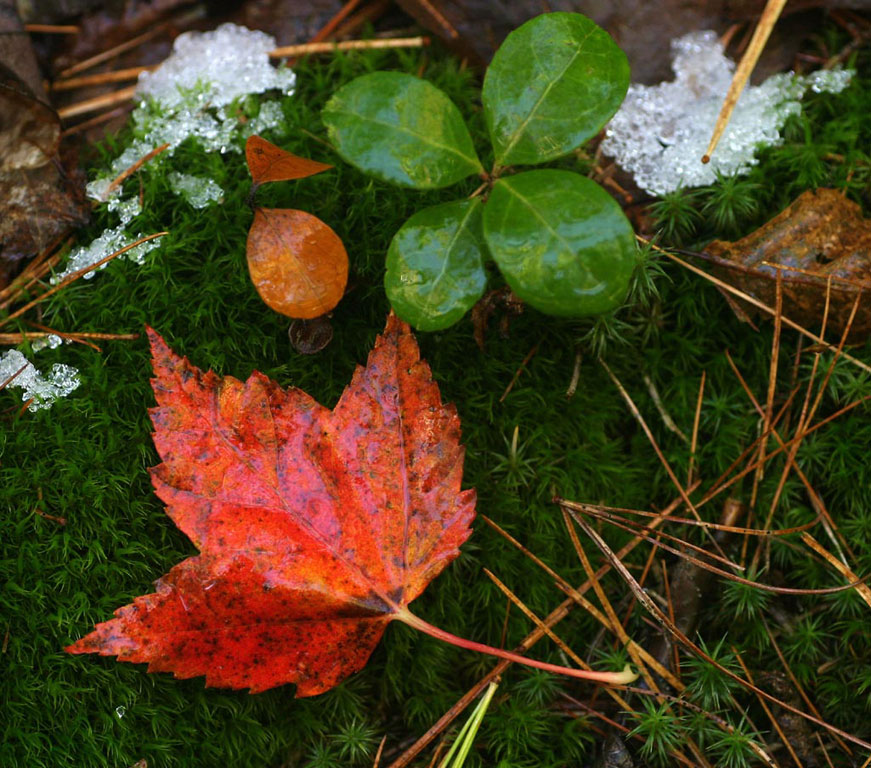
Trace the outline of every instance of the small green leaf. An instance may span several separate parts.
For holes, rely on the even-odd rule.
[[[636,250],[633,230],[618,204],[593,181],[572,172],[553,170],[536,170],[504,178],[496,182],[484,210],[483,221],[485,239],[492,255],[513,292],[532,306],[548,314],[571,317],[599,314],[617,307],[624,299],[636,260]]]
[[[410,218],[394,236],[387,254],[385,288],[394,309],[400,317],[419,330],[428,331],[440,330],[455,324],[481,297],[486,285],[486,274],[483,267],[483,242],[481,236],[481,200],[473,199],[442,204],[422,210]]]
[[[625,97],[629,82],[629,66],[626,56],[605,31],[583,15],[574,13],[551,13],[536,17],[509,34],[494,56],[485,76],[482,97],[485,115],[495,152],[497,166],[543,163],[566,154],[597,133],[616,111]]]
[[[448,186],[472,174],[484,172],[467,128],[457,107],[442,91],[424,80],[399,72],[375,72],[355,79],[337,91],[323,109],[322,116],[331,140],[342,157],[361,170],[388,182],[402,186],[426,189]]]

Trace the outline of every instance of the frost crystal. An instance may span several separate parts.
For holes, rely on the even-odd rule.
[[[679,188],[707,185],[715,181],[717,172],[727,175],[745,173],[758,162],[753,153],[761,145],[777,145],[782,141],[779,131],[789,116],[800,113],[800,100],[806,91],[838,93],[848,85],[853,73],[845,70],[818,72],[808,76],[781,74],[773,76],[760,85],[745,88],[710,163],[702,164],[700,159],[706,148],[732,78],[734,63],[726,57],[716,34],[712,30],[692,33],[672,41],[674,80],[654,86],[631,85],[623,105],[609,124],[601,148],[634,176],[636,183],[650,194],[662,195]]]
[[[123,224],[115,228],[106,230],[97,238],[88,245],[76,248],[71,252],[65,269],[51,278],[52,284],[57,284],[73,273],[84,269],[94,264],[114,252],[132,243],[141,238],[142,234],[131,236],[126,233]],[[126,258],[140,265],[145,262],[145,254],[159,246],[161,240],[155,239],[142,244],[128,251],[119,258]],[[83,274],[83,279],[91,279],[97,270]],[[97,269],[104,269],[105,264]]]
[[[109,192],[111,181],[157,147],[168,143],[167,149],[151,162],[160,162],[188,138],[195,138],[206,152],[240,152],[248,135],[278,129],[286,123],[279,102],[262,102],[258,116],[246,123],[230,106],[241,96],[273,90],[292,95],[296,75],[285,67],[274,68],[267,53],[277,46],[271,36],[227,23],[212,32],[182,34],[176,39],[173,54],[154,72],[141,74],[136,92],[140,102],[131,115],[135,139],[112,163],[102,176],[86,185],[89,198],[108,203],[108,210],[118,213],[120,225],[107,229],[91,243],[72,250],[64,270],[51,277],[53,285],[143,237],[139,234],[133,235],[125,229],[142,210],[138,197],[123,198],[120,186]],[[69,393],[80,384],[76,369],[57,363],[45,378],[15,349],[0,357],[0,385],[21,369],[25,368],[8,386],[25,388],[25,399],[35,398],[29,409],[48,408],[53,400]],[[173,173],[169,179],[174,192],[183,195],[194,208],[202,208],[223,198],[223,189],[212,179]],[[160,245],[160,240],[152,240],[128,251],[122,257],[142,265],[147,253]],[[60,338],[50,336],[34,345],[34,349],[58,346]],[[95,270],[82,275],[86,280],[94,276]]]
[[[8,388],[19,388],[23,390],[24,401],[33,400],[28,407],[31,412],[51,407],[54,401],[69,394],[79,386],[80,382],[77,369],[63,364],[54,364],[47,375],[43,376],[18,350],[10,350],[0,356],[0,385],[6,384]]]
[[[103,177],[90,182],[86,186],[86,195],[91,199],[102,202],[107,200],[109,196],[109,189],[112,179],[108,177]],[[115,192],[116,195],[120,194],[120,189],[116,189]]]
[[[122,225],[126,225],[136,216],[141,212],[141,205],[138,195],[125,200],[115,197],[111,197],[108,202],[108,207],[110,211],[118,212],[120,219]]]
[[[204,208],[215,202],[223,202],[223,190],[213,179],[178,173],[172,173],[169,177],[170,186],[175,193],[184,197],[191,206],[198,209]]]

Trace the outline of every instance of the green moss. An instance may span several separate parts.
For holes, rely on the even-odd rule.
[[[0,766],[19,768],[128,766],[145,757],[150,768],[368,765],[383,733],[389,750],[426,730],[493,662],[393,625],[364,671],[320,698],[295,700],[292,685],[255,695],[204,688],[202,679],[179,681],[110,659],[67,656],[62,650],[195,549],[167,518],[145,471],[158,461],[149,432],[149,355],[142,339],[101,343],[102,353],[77,345],[40,353],[44,366],[59,360],[80,368],[83,386],[48,411],[11,417],[0,425],[0,638],[10,633],[0,672]],[[634,398],[679,477],[686,477],[690,449],[663,426],[640,375],[646,371],[678,427],[690,433],[701,371],[708,373],[696,467],[710,482],[756,437],[760,423],[723,356],[728,348],[758,397],[765,398],[771,329],[756,334],[738,322],[714,288],[646,254],[630,307],[596,323],[564,323],[528,310],[513,320],[506,339],[493,319],[485,353],[477,350],[468,317],[449,331],[419,337],[445,400],[457,403],[467,449],[466,484],[479,489],[479,507],[573,583],[584,576],[550,495],[630,507],[661,507],[676,496],[671,483],[595,356],[601,352]],[[311,210],[333,227],[346,242],[352,267],[348,294],[334,313],[335,340],[317,357],[299,357],[288,345],[286,321],[263,306],[247,278],[243,248],[250,220],[247,173],[241,155],[205,156],[193,143],[142,171],[144,210],[134,225],[142,232],[171,231],[143,267],[117,261],[91,281],[73,284],[44,306],[43,322],[64,330],[140,333],[147,322],[198,366],[243,378],[256,368],[285,385],[296,385],[331,407],[383,327],[388,306],[382,287],[384,253],[394,232],[415,209],[457,196],[457,191],[421,193],[392,189],[346,166],[323,144],[318,110],[333,91],[356,75],[381,68],[419,71],[451,95],[469,121],[480,149],[487,145],[471,76],[442,51],[370,53],[301,63],[298,94],[283,103],[289,131],[282,144],[292,151],[337,165],[330,173],[261,190],[262,203]],[[774,596],[753,605],[757,613],[776,603],[779,642],[825,718],[868,738],[871,719],[871,653],[866,608],[852,592],[822,598]],[[597,724],[566,711],[562,691],[585,700],[591,687],[511,668],[485,720],[470,765],[557,766],[590,759]],[[499,645],[507,601],[480,570],[489,567],[541,616],[565,599],[547,576],[480,522],[462,554],[413,606],[421,616],[459,635]],[[871,569],[871,470],[866,459],[871,430],[867,405],[807,438],[798,460],[853,545],[857,573]],[[838,97],[815,97],[805,122],[812,132],[766,154],[754,179],[814,169],[806,155],[821,142],[856,159],[868,144],[867,95],[854,86]],[[710,646],[726,636],[754,669],[777,669],[777,659],[744,601],[710,600],[700,625]],[[759,578],[807,588],[840,583],[793,539],[771,543],[771,569]],[[226,190],[224,204],[196,212],[167,191],[170,171],[209,175]],[[601,696],[597,704],[642,734],[658,728],[658,744],[682,743],[690,727],[632,699],[638,715],[621,715]],[[616,663],[610,642],[579,609],[556,629],[577,652]],[[871,391],[869,379],[841,362],[820,409],[820,417]],[[747,748],[739,707],[718,713],[741,731],[731,740],[707,720],[703,731],[727,764],[740,765]],[[799,190],[795,182],[751,191],[757,206],[734,219],[743,232]],[[798,525],[816,517],[801,487],[790,480],[775,525]],[[718,678],[699,667],[684,670],[698,700],[723,701]],[[863,168],[823,161],[834,183],[859,193]],[[758,509],[766,512],[783,464],[775,462],[760,486]],[[781,380],[789,383],[797,337],[784,331]],[[512,610],[505,645],[515,645],[533,626]],[[753,696],[732,691],[760,728],[768,726]],[[650,632],[637,611],[628,626],[631,635],[646,643]],[[577,393],[565,398],[578,350],[583,354]],[[563,662],[549,640],[534,647],[535,657]],[[83,243],[115,220],[100,210]],[[618,605],[626,591],[614,576],[603,583]],[[501,396],[533,346],[536,350],[503,402]],[[604,535],[618,547],[629,535],[609,528]],[[732,489],[747,502],[752,477]],[[810,368],[804,356],[795,385],[806,383]],[[672,526],[671,532],[702,542],[698,532]],[[68,520],[64,527],[35,513],[36,508]],[[649,551],[642,545],[629,560],[640,567]],[[718,519],[720,506],[702,507],[707,519]],[[0,405],[11,408],[17,401],[5,391]]]

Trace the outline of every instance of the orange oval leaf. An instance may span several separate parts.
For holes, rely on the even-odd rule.
[[[342,241],[332,229],[317,217],[301,210],[257,208],[247,243],[247,259],[251,278],[261,298],[271,309],[293,318],[308,319],[320,316],[332,310],[343,296],[348,274],[348,257]]]
[[[246,142],[246,160],[255,185],[269,182],[300,179],[320,173],[333,167],[333,166],[297,156],[290,153],[256,135],[252,135]]]

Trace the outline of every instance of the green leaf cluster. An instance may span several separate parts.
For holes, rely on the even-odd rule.
[[[337,91],[321,113],[333,144],[344,159],[369,175],[391,184],[419,189],[445,188],[477,173],[485,183],[468,199],[445,203],[417,212],[399,229],[388,248],[384,287],[396,313],[420,330],[440,330],[455,324],[482,296],[487,284],[486,263],[492,258],[515,294],[538,310],[556,316],[583,317],[611,311],[624,300],[636,260],[632,228],[618,204],[593,181],[567,170],[543,169],[514,173],[514,165],[539,165],[568,154],[598,132],[619,107],[628,88],[629,70],[625,55],[603,30],[581,14],[553,13],[538,16],[511,33],[495,55],[485,77],[481,95],[483,111],[494,154],[492,170],[485,171],[459,110],[446,94],[427,81],[397,71],[365,74]]]

